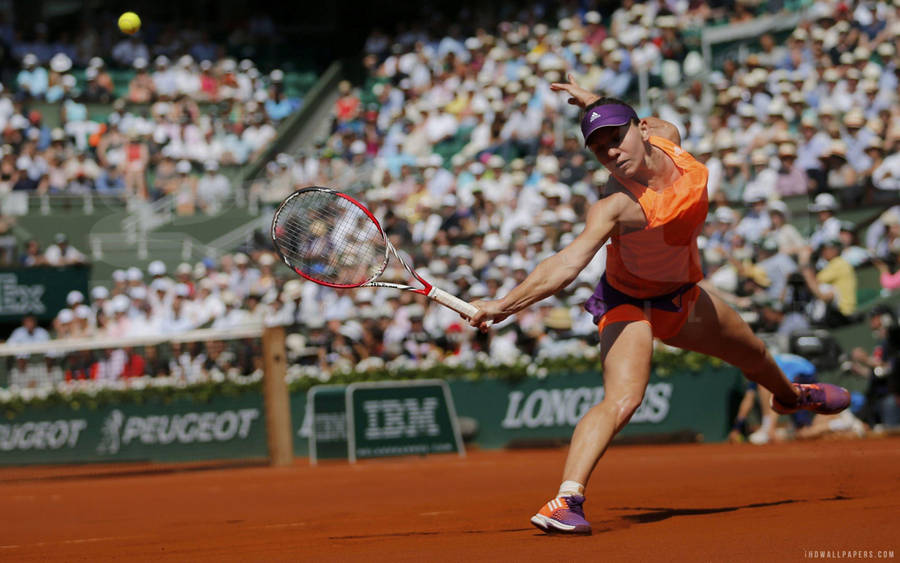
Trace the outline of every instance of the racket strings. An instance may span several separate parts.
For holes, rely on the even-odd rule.
[[[387,258],[385,241],[375,222],[359,207],[336,193],[322,190],[309,190],[300,193],[291,199],[281,211],[275,225],[274,239],[282,254],[292,267],[309,277],[330,284],[351,286],[360,285],[377,277],[384,268]]]

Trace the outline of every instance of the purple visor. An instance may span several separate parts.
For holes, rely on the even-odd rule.
[[[592,107],[584,116],[581,123],[581,128],[586,146],[588,140],[591,135],[601,128],[613,126],[621,126],[638,117],[635,111],[629,106],[618,104],[610,104]]]

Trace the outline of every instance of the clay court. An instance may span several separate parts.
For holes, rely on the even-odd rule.
[[[813,557],[805,550],[871,551],[870,559],[889,549],[900,558],[896,522],[900,507],[900,438],[782,444],[765,447],[719,445],[623,446],[611,448],[588,487],[587,516],[595,528],[592,537],[546,536],[530,526],[528,519],[556,490],[565,450],[470,451],[468,457],[390,458],[350,465],[336,461],[313,468],[302,458],[289,468],[120,465],[0,469],[0,560],[17,561],[175,560],[242,561],[362,560],[373,561],[551,560],[610,561],[684,560],[789,561]]]

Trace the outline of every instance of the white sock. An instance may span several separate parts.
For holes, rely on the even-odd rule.
[[[765,432],[769,432],[772,428],[775,422],[775,417],[764,416],[761,424],[760,429]]]
[[[584,485],[575,481],[567,480],[562,483],[559,489],[558,497],[566,496],[579,495],[584,495]]]

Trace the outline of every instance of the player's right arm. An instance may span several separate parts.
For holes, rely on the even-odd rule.
[[[498,322],[539,301],[554,294],[569,285],[587,265],[604,244],[617,227],[628,206],[635,204],[625,193],[615,193],[594,204],[589,210],[584,230],[568,245],[560,251],[540,262],[521,284],[516,287],[504,298],[491,301],[475,301],[471,303],[480,310],[469,322],[473,326],[479,326],[488,321]]]

